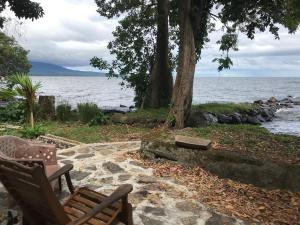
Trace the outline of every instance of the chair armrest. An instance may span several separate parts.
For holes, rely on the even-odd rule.
[[[125,197],[133,190],[133,186],[129,184],[125,184],[123,185],[122,185],[114,191],[111,195],[104,199],[104,201],[103,201],[95,207],[93,208],[91,212],[83,216],[77,220],[73,221],[67,225],[79,225],[83,224],[95,216],[106,208],[113,203]]]
[[[57,179],[59,177],[63,175],[73,169],[73,165],[71,164],[67,164],[65,165],[59,169],[49,177],[48,178],[48,179],[50,182]]]

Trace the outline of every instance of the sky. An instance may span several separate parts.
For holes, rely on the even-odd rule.
[[[15,36],[20,43],[25,49],[30,50],[29,57],[30,61],[35,61],[51,63],[63,66],[68,68],[82,70],[95,70],[89,64],[89,59],[95,56],[101,57],[110,61],[114,58],[109,52],[106,47],[109,41],[113,39],[112,33],[118,24],[117,18],[109,20],[100,16],[96,11],[97,7],[94,0],[35,0],[40,3],[45,12],[44,17],[35,21],[27,20],[20,26],[16,27],[14,22],[7,23],[6,32]],[[275,40],[271,34],[267,33],[258,33],[253,41],[240,34],[239,41],[239,51],[231,54],[234,64],[231,70],[228,70],[218,73],[216,63],[211,62],[213,59],[220,56],[216,42],[220,37],[220,32],[215,32],[210,35],[211,42],[206,45],[201,60],[197,63],[196,70],[196,76],[218,76],[222,77],[233,76],[239,77],[250,76],[265,76],[300,77],[300,29],[296,34],[290,35],[285,29],[281,29],[280,34],[280,40]]]

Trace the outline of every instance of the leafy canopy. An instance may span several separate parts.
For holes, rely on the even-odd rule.
[[[12,10],[18,18],[33,19],[31,20],[37,19],[43,16],[44,12],[42,8],[39,3],[34,2],[30,0],[0,0],[0,28],[3,28],[3,25],[5,21],[5,17],[1,16],[1,14],[6,8],[10,8],[11,12]]]
[[[115,59],[110,62],[102,58],[95,57],[91,59],[91,65],[102,70],[108,71],[108,77],[119,77],[124,81],[120,84],[134,89],[136,94],[135,101],[137,106],[140,106],[147,92],[150,82],[150,75],[153,67],[156,49],[157,21],[157,10],[156,1],[125,1],[114,0],[108,1],[100,0],[96,0],[99,14],[108,18],[117,17],[123,15],[119,22],[119,25],[113,33],[114,40],[110,42],[107,47]],[[174,44],[170,46],[170,58],[172,70],[175,65],[175,59],[171,52],[174,47]]]
[[[5,77],[15,73],[28,73],[31,66],[28,61],[27,57],[28,53],[29,52],[25,50],[19,45],[18,45],[14,38],[6,36],[5,34],[0,32],[0,76],[1,76]]]

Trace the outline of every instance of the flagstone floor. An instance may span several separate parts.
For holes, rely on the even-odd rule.
[[[140,142],[104,143],[82,145],[67,149],[62,149],[58,150],[58,159],[60,164],[72,163],[75,167],[71,173],[74,186],[87,186],[92,189],[109,195],[120,185],[126,183],[132,184],[134,188],[129,197],[129,201],[133,204],[134,210],[134,223],[137,225],[220,225],[238,225],[247,224],[242,221],[227,217],[212,211],[192,198],[193,193],[189,192],[185,186],[177,184],[176,180],[154,177],[152,169],[145,168],[141,162],[126,158],[124,153],[131,151],[137,151],[140,147]],[[0,186],[0,211],[2,211],[2,223],[1,222],[1,212],[0,215],[0,224],[6,224],[3,220],[7,212],[5,206],[1,203],[5,202],[6,194]],[[69,195],[66,185],[64,183],[64,189],[61,195],[61,200]]]

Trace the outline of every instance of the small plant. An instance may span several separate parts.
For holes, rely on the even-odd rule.
[[[67,103],[63,103],[63,104],[58,105],[56,109],[56,117],[58,120],[63,122],[68,121],[72,118],[72,109],[71,105]]]
[[[93,119],[89,122],[89,126],[101,125],[106,124],[107,124],[109,119],[103,112],[99,112],[94,119]]]
[[[77,105],[79,120],[84,123],[88,123],[97,117],[100,111],[100,110],[96,104],[92,103],[81,103]]]
[[[23,137],[28,139],[32,139],[36,138],[41,135],[44,135],[46,133],[46,129],[41,125],[37,125],[33,127],[24,127],[20,132],[22,136]]]
[[[9,103],[6,107],[0,108],[0,122],[12,122],[23,123],[25,120],[25,106],[23,101],[16,100]]]

